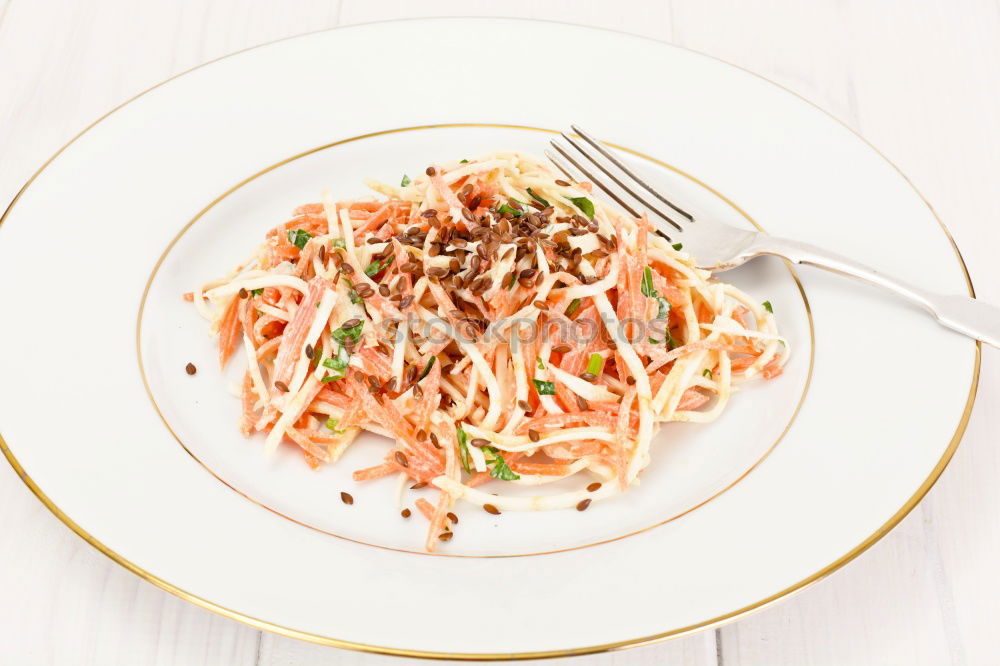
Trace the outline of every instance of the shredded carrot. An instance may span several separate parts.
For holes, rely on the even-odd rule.
[[[767,380],[780,376],[790,351],[774,342],[778,328],[768,306],[697,269],[693,259],[656,234],[648,217],[628,218],[595,197],[591,183],[569,183],[529,156],[502,153],[432,166],[400,186],[376,186],[387,197],[302,204],[266,234],[259,249],[226,279],[210,281],[182,296],[212,322],[222,367],[246,343],[250,363],[242,378],[239,428],[246,436],[264,432],[268,452],[283,443],[297,446],[309,468],[333,463],[361,429],[388,436],[393,442],[352,476],[359,483],[393,475],[416,482],[435,498],[418,497],[414,505],[429,521],[424,547],[430,553],[459,538],[455,502],[475,503],[495,515],[524,507],[568,509],[630,489],[651,457],[654,432],[665,421],[715,418],[739,381],[753,374]],[[531,485],[532,501],[501,491],[512,481]],[[558,489],[548,494],[546,484],[567,477]],[[587,490],[596,475],[604,485]]]

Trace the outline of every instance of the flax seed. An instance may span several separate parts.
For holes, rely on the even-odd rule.
[[[486,512],[493,515],[500,515],[501,513],[498,508],[491,504],[484,504],[483,507]]]
[[[354,499],[352,495],[346,492],[341,492],[340,497],[343,503],[349,505],[353,505]]]
[[[394,455],[395,460],[400,466],[404,467],[408,467],[408,461],[406,456],[400,451],[396,451]]]
[[[196,366],[192,363],[188,362],[185,367],[185,370],[188,375],[192,375],[196,374],[197,370]]]
[[[587,509],[590,505],[592,501],[590,498],[583,500],[576,505],[576,509],[581,512]]]

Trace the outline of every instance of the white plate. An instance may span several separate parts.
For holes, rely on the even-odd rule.
[[[723,622],[803,587],[859,554],[903,517],[934,482],[956,448],[972,403],[979,364],[978,345],[934,325],[927,317],[870,289],[811,272],[796,277],[781,261],[760,260],[722,277],[771,302],[796,352],[784,375],[773,382],[746,385],[721,421],[708,426],[672,424],[662,430],[640,488],[588,510],[500,516],[467,510],[444,558],[419,553],[423,525],[399,519],[390,480],[354,485],[349,472],[380,459],[386,444],[374,435],[356,443],[341,463],[312,473],[290,450],[269,461],[236,431],[237,402],[227,394],[202,322],[178,295],[233,264],[294,207],[329,187],[342,197],[361,193],[364,176],[393,180],[430,163],[507,147],[540,153],[550,135],[541,130],[578,123],[630,150],[629,161],[697,211],[831,247],[924,286],[959,293],[972,288],[944,227],[904,178],[871,147],[823,112],[760,78],[700,55],[647,40],[565,25],[503,20],[454,19],[373,24],[302,36],[217,61],[148,91],[91,127],[44,167],[8,209],[0,233],[0,300],[15,322],[0,329],[0,422],[6,456],[50,509],[97,548],[150,581],[205,607],[266,629],[343,647],[413,655],[503,657],[579,653],[656,640]],[[482,49],[515,39],[531,49]],[[338,502],[341,489],[356,496],[351,508]],[[189,360],[201,369],[194,378],[182,371]]]

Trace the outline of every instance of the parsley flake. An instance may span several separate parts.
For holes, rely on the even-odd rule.
[[[468,435],[459,425],[456,429],[456,431],[459,447],[460,460],[466,472],[471,474],[472,470],[469,459],[469,452],[467,446]]]
[[[575,198],[568,198],[588,219],[593,220],[595,213],[595,209],[593,204],[587,197],[579,197]]]
[[[306,244],[313,236],[313,235],[306,231],[299,229],[289,230],[287,234],[288,241],[299,249],[303,249]]]
[[[527,192],[530,197],[542,205],[546,207],[550,206],[550,203],[546,200],[533,192],[529,187],[527,190]]]
[[[555,395],[555,386],[554,382],[549,382],[533,379],[533,382],[539,395]]]
[[[511,470],[509,466],[495,447],[484,447],[483,451],[494,457],[486,462],[492,466],[490,469],[490,476],[493,478],[508,481],[517,480],[521,477]]]

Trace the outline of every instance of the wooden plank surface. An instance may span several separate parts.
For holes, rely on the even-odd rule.
[[[96,117],[150,85],[207,60],[265,41],[338,25],[411,16],[502,15],[564,21],[621,30],[697,49],[757,72],[820,104],[870,140],[903,169],[946,221],[962,249],[982,297],[1000,303],[1000,199],[995,195],[1000,155],[1000,4],[983,0],[896,2],[767,0],[763,2],[676,0],[510,0],[500,3],[477,0],[291,0],[286,2],[226,0],[137,3],[121,0],[0,0],[0,201],[8,201],[41,162]],[[660,645],[569,661],[596,666],[678,663],[696,665],[990,664],[998,661],[991,635],[1000,622],[1000,577],[994,572],[1000,553],[1000,449],[996,444],[1000,418],[990,407],[1000,399],[999,354],[986,349],[979,399],[962,447],[931,495],[893,532],[848,567],[789,600],[723,628]],[[75,537],[35,499],[5,464],[0,467],[0,662],[24,664],[390,664],[402,660],[344,652],[263,633],[192,606],[137,579]],[[923,362],[933,379],[933,352]]]

